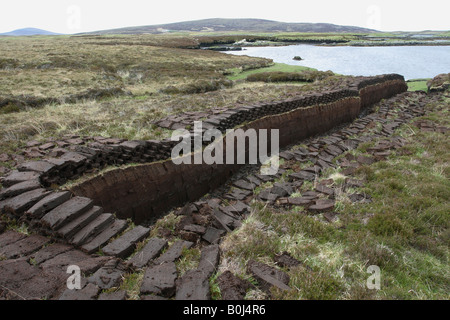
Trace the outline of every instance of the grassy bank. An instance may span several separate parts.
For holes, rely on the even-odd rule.
[[[290,65],[282,63],[274,63],[270,66],[266,67],[247,70],[243,70],[239,68],[234,68],[227,70],[227,78],[231,80],[240,80],[245,79],[249,76],[255,74],[269,72],[300,72],[307,71],[316,70],[316,69],[300,66]]]
[[[426,92],[428,91],[427,82],[431,79],[413,79],[407,81],[408,89],[408,91],[422,91]]]

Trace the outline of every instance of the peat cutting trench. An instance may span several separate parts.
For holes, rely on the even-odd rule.
[[[27,225],[32,234],[28,235],[5,229],[5,223],[0,221],[0,299],[127,299],[126,291],[101,292],[121,285],[124,274],[141,269],[145,271],[139,294],[140,299],[210,299],[209,279],[216,272],[220,259],[220,241],[224,235],[238,228],[251,211],[249,205],[252,200],[262,201],[273,207],[303,206],[312,214],[320,214],[331,223],[338,213],[334,212],[336,189],[325,181],[299,197],[291,197],[305,181],[315,181],[323,170],[340,166],[347,177],[343,188],[361,187],[364,182],[350,178],[358,166],[384,160],[392,150],[403,145],[406,141],[393,135],[395,128],[424,114],[424,105],[439,98],[439,94],[410,93],[402,76],[392,74],[373,77],[355,78],[355,83],[345,90],[321,92],[274,103],[240,107],[217,114],[212,113],[204,122],[204,129],[216,128],[223,132],[227,129],[279,129],[282,166],[275,175],[260,175],[257,170],[260,166],[191,164],[175,165],[170,158],[175,141],[128,141],[98,137],[91,138],[72,136],[43,144],[31,142],[28,151],[41,160],[24,162],[2,180],[3,188],[0,192],[0,209],[2,220],[14,219]],[[249,261],[247,268],[257,281],[260,288],[269,293],[272,286],[289,291],[289,277],[283,271],[255,261]],[[223,299],[243,299],[249,284],[229,272],[224,272],[217,278]],[[198,267],[178,276],[175,262],[183,255],[183,250],[195,246],[202,250]],[[182,216],[173,234],[169,229],[151,237],[151,223],[176,207],[175,215]],[[83,273],[81,290],[71,290],[66,287],[68,265],[78,265]],[[109,165],[124,165],[62,190],[58,186],[87,174],[96,172]],[[382,138],[377,145],[370,149],[368,155],[356,157],[347,152],[362,143]],[[300,263],[286,254],[279,254],[276,263],[288,268]],[[355,202],[370,201],[370,195],[355,193],[348,197]],[[286,174],[287,169],[300,168],[302,163],[312,163],[312,166]],[[424,123],[423,128],[445,132],[447,128],[437,128]],[[170,127],[184,126],[171,120]],[[137,250],[137,243],[146,243]]]

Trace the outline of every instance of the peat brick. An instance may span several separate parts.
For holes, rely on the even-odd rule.
[[[174,295],[176,286],[175,281],[177,277],[177,272],[176,267],[174,262],[163,262],[165,263],[148,267],[145,273],[140,290],[140,294],[153,294],[163,296],[169,298]]]
[[[205,234],[202,237],[203,239],[211,244],[218,244],[221,238],[226,232],[223,230],[217,229],[212,227],[208,227],[206,230]]]
[[[100,288],[94,284],[90,283],[89,282],[84,288],[79,290],[73,289],[74,290],[68,289],[66,289],[60,297],[59,300],[95,300],[95,299],[100,291]]]
[[[286,160],[290,160],[294,158],[294,154],[293,153],[288,151],[284,151],[279,154],[279,157],[284,159]]]
[[[66,273],[68,265],[78,265],[78,263],[89,258],[89,256],[82,252],[77,250],[70,250],[55,256],[41,263],[40,267],[44,270],[51,270],[54,272],[61,272]]]
[[[319,184],[315,189],[315,190],[319,192],[327,195],[330,196],[334,195],[334,189]]]
[[[24,163],[19,166],[18,165],[18,170],[22,172],[25,171],[32,171],[40,173],[46,173],[55,168],[55,165],[48,162],[39,160],[40,161],[33,161]]]
[[[320,193],[310,190],[308,191],[307,191],[303,193],[302,194],[303,197],[309,197],[313,199],[318,198],[320,194]]]
[[[111,260],[111,257],[101,256],[88,256],[90,257],[77,263],[81,270],[84,274],[91,274],[95,272],[100,268],[104,266],[105,264]]]
[[[38,172],[34,172],[28,171],[30,172],[14,172],[9,175],[3,179],[2,180],[1,182],[4,187],[9,187],[15,184],[26,181],[39,179],[40,177],[40,173]]]
[[[215,219],[215,226],[222,228],[226,231],[229,232],[235,228],[235,219],[231,218],[230,216],[225,214],[219,210],[214,208],[213,215]]]
[[[188,249],[194,244],[191,242],[180,240],[175,243],[162,255],[157,259],[155,260],[155,264],[161,264],[167,262],[173,262],[175,261],[181,256],[183,249]]]
[[[82,197],[75,197],[60,205],[46,214],[41,220],[42,224],[56,230],[77,218],[81,215],[88,210],[92,208],[93,202],[91,199]]]
[[[44,214],[62,204],[70,199],[71,193],[68,191],[64,191],[62,192],[55,192],[50,194],[38,202],[34,205],[28,210],[27,210],[26,214],[34,218],[41,219]]]
[[[251,283],[236,276],[231,272],[227,270],[218,277],[217,280],[223,300],[244,300],[247,290],[251,288]]]
[[[103,267],[99,269],[91,276],[87,280],[88,282],[96,285],[103,290],[118,286],[120,283],[125,269],[122,265],[122,263],[117,260],[112,260],[107,263]]]
[[[0,199],[2,199],[15,196],[25,192],[40,188],[41,188],[41,183],[37,180],[29,180],[27,181],[21,182],[14,185],[1,191],[0,192]]]
[[[75,245],[80,246],[84,244],[96,236],[114,221],[114,215],[107,213],[105,213],[100,215],[90,223],[74,235],[74,236],[70,241],[70,243]]]
[[[127,224],[126,220],[115,219],[112,224],[107,227],[100,233],[91,240],[89,240],[86,244],[82,245],[81,249],[86,252],[90,254],[96,251],[101,247],[105,245],[110,239],[116,236],[122,232],[127,228]]]
[[[275,183],[270,192],[273,194],[277,194],[280,197],[284,197],[293,193],[294,193],[294,190],[290,184],[286,183]]]
[[[58,291],[62,290],[66,279],[60,274],[52,274],[41,270],[37,267],[29,264],[25,259],[0,261],[0,287],[11,289],[8,292],[8,298],[15,299],[24,299],[31,300],[50,299],[57,295]]]
[[[255,184],[251,183],[241,179],[234,182],[233,185],[238,188],[246,190],[253,191],[256,186]]]
[[[250,212],[250,207],[246,204],[241,201],[237,201],[237,202],[229,206],[230,207],[229,211],[233,213],[236,213],[242,215]]]
[[[165,239],[157,238],[156,237],[150,239],[143,249],[133,256],[128,262],[131,265],[136,268],[142,268],[147,265],[148,265],[150,261],[156,258],[161,253],[164,248],[166,248],[168,243]]]
[[[252,175],[248,176],[245,179],[251,183],[257,186],[260,186],[262,182],[261,181],[261,180]]]
[[[202,226],[195,224],[187,224],[189,225],[185,225],[183,228],[184,231],[193,232],[202,235],[206,232],[206,228],[203,226]]]
[[[284,267],[290,268],[295,267],[301,265],[301,262],[294,258],[288,253],[286,252],[284,252],[279,255],[274,256],[274,260],[279,266]]]
[[[297,173],[293,173],[289,175],[289,178],[298,180],[302,180],[313,181],[315,178],[315,174],[307,171],[301,171]]]
[[[253,275],[258,282],[262,290],[267,291],[265,292],[270,293],[270,288],[274,286],[282,290],[290,290],[288,284],[290,280],[289,276],[285,272],[256,261],[250,260],[247,267],[249,273]]]
[[[135,249],[138,242],[142,240],[149,235],[151,229],[140,226],[138,226],[133,229],[129,231],[103,248],[103,253],[107,255],[116,256],[121,258],[125,258],[129,256]]]
[[[86,254],[79,250],[70,250],[55,256],[42,263],[41,263],[40,267],[45,271],[56,273],[62,273],[67,277],[67,268],[71,265],[75,265],[79,266],[82,272],[89,274],[94,272],[104,265],[110,258],[108,257],[93,257]]]
[[[66,239],[70,239],[75,236],[75,234],[82,230],[85,227],[94,220],[101,214],[103,213],[103,208],[96,206],[94,206],[84,214],[72,221],[65,225],[60,229],[57,232],[58,235]]]
[[[202,272],[205,276],[206,278],[210,278],[215,271],[219,263],[220,255],[220,250],[218,245],[209,245],[211,246],[204,247],[201,252],[201,255],[199,264],[197,269]]]
[[[275,202],[279,197],[279,195],[271,193],[271,192],[270,188],[269,190],[266,189],[259,193],[258,198],[264,201],[273,202]]]
[[[211,295],[210,293],[209,280],[204,274],[201,270],[189,270],[180,278],[176,282],[176,293],[175,300],[209,300]]]
[[[23,239],[8,245],[0,249],[0,256],[3,256],[9,259],[12,259],[28,255],[38,250],[47,243],[50,242],[48,238],[38,235],[31,235]]]
[[[39,146],[39,150],[40,149],[45,151],[54,147],[54,143],[49,142]]]
[[[237,189],[233,189],[232,192],[228,193],[223,197],[229,199],[234,200],[243,200],[247,197],[252,194],[252,191],[248,190]]]
[[[320,159],[318,161],[317,159],[316,165],[320,166],[323,170],[328,168],[332,168],[336,167],[332,164],[324,161]]]
[[[325,212],[324,214],[323,212],[323,217],[330,223],[332,223],[336,221],[337,219],[337,215],[339,215],[335,212]]]
[[[58,243],[54,243],[56,244],[53,244],[43,248],[36,252],[31,255],[30,254],[30,259],[33,259],[34,263],[39,264],[40,264],[48,260],[53,258],[58,255],[64,253],[73,249],[73,247],[68,245]]]
[[[311,197],[296,197],[294,198],[288,198],[288,202],[290,205],[301,206],[307,206],[311,205],[314,201]]]
[[[25,238],[26,236],[23,234],[15,231],[9,230],[0,235],[0,249],[9,245]]]
[[[316,204],[312,205],[308,208],[309,211],[317,213],[324,212],[332,211],[333,210],[335,205],[335,201],[330,199],[320,199],[316,201]]]
[[[23,193],[12,198],[9,198],[5,200],[0,202],[0,212],[6,210],[11,211],[19,216],[21,214],[50,193],[50,191],[45,190],[47,189],[40,188]]]
[[[372,164],[376,161],[375,158],[361,155],[359,156],[358,156],[356,160],[361,164],[366,165],[370,165]]]
[[[86,161],[87,159],[86,157],[78,153],[74,152],[69,152],[67,153],[66,153],[59,159],[72,163],[70,164],[79,165]]]
[[[275,177],[271,175],[267,175],[255,174],[255,178],[256,177],[262,181],[264,182],[268,182],[273,180],[274,178]]]
[[[178,232],[180,233],[179,234],[180,238],[186,241],[193,242],[193,243],[197,243],[199,240],[201,236],[199,234],[192,232],[182,230]]]

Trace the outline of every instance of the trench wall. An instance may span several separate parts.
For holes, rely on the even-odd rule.
[[[102,206],[107,212],[115,212],[119,218],[131,218],[137,223],[159,216],[171,208],[181,205],[188,201],[194,201],[226,182],[241,166],[225,164],[209,165],[204,163],[175,165],[169,158],[171,147],[177,142],[167,141],[162,155],[166,160],[112,170],[71,188],[73,194],[94,199],[96,205]],[[241,108],[211,119],[206,119],[206,123],[221,130],[238,126],[243,129],[279,129],[280,137],[279,143],[281,148],[313,135],[323,133],[338,125],[353,121],[362,110],[384,99],[405,91],[407,86],[402,76],[396,75],[385,75],[363,80],[345,90],[326,92],[278,102],[271,104],[260,104]],[[128,156],[137,159],[152,159],[144,152],[148,146],[143,142],[135,142],[135,149],[141,150],[140,153],[128,150]],[[227,143],[223,143],[224,150]],[[188,157],[194,157],[191,153]]]

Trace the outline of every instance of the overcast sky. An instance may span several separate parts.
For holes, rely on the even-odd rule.
[[[148,25],[211,18],[258,18],[289,22],[320,22],[373,28],[384,31],[450,30],[449,8],[449,0],[310,0],[306,1],[300,0],[249,1],[245,0],[168,0],[154,1],[132,0],[9,0],[0,2],[0,33],[26,27],[34,27],[61,33],[74,33],[132,26]]]

